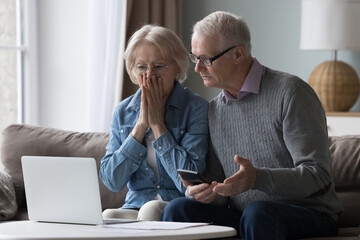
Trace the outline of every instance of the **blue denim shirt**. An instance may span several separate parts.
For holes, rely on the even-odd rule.
[[[133,95],[123,101],[116,107],[111,124],[110,140],[106,148],[106,153],[102,160],[99,174],[102,181],[110,190],[115,192],[120,191],[124,188],[126,183],[129,190],[123,208],[139,208],[145,203],[154,199],[158,193],[164,201],[169,201],[178,197],[184,196],[185,189],[177,173],[177,168],[187,169],[201,172],[205,172],[206,162],[206,157],[208,150],[208,102],[188,89],[182,87],[177,81],[172,94],[166,102],[165,111],[165,124],[168,131],[152,142],[154,148],[156,153],[156,158],[158,169],[158,178],[146,161],[147,149],[145,140],[148,136],[149,128],[142,143],[137,142],[132,136],[131,133],[136,123],[140,113],[141,91],[140,89]]]

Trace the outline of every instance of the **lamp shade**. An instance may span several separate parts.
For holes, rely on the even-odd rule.
[[[315,50],[353,50],[360,49],[360,0],[302,0],[301,5],[301,31],[300,48],[302,49]]]

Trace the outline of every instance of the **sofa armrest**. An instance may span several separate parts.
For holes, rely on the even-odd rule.
[[[329,147],[332,165],[335,187],[336,192],[344,208],[344,212],[340,216],[338,221],[340,227],[358,227],[360,222],[360,146],[360,135],[346,135],[342,136],[333,136],[329,137]]]

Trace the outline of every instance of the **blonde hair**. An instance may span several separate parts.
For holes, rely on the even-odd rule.
[[[221,11],[217,11],[210,14],[200,21],[195,24],[193,28],[193,34],[199,34],[219,38],[219,46],[221,51],[228,47],[240,45],[244,46],[246,50],[246,55],[249,56],[251,55],[251,37],[249,28],[247,24],[244,19],[234,14],[227,12]]]
[[[130,78],[133,83],[138,84],[137,75],[134,71],[134,67],[137,48],[139,44],[147,43],[151,43],[155,45],[160,51],[164,59],[169,59],[175,61],[179,72],[175,79],[181,83],[185,81],[187,74],[187,70],[189,62],[186,50],[182,42],[178,36],[172,31],[164,27],[153,25],[144,25],[132,35],[128,42],[127,48],[124,53],[124,57],[127,71]]]

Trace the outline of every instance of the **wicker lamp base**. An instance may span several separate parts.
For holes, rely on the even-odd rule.
[[[353,106],[357,99],[359,95],[360,88],[359,79],[355,70],[351,66],[344,62],[340,61],[326,61],[315,68],[311,74],[309,80],[309,84],[314,90],[317,94],[324,107],[325,111],[347,111]]]

